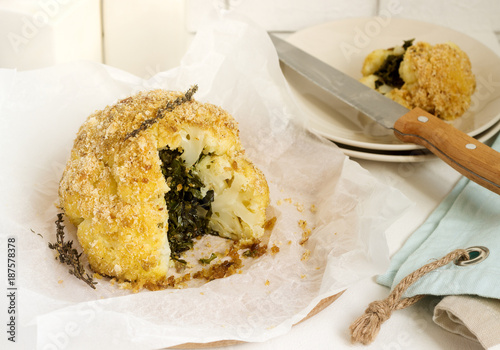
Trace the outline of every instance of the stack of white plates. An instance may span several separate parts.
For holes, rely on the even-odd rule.
[[[476,40],[460,32],[432,24],[413,20],[376,17],[378,18],[350,19],[327,23],[299,31],[286,38],[289,42],[356,79],[361,78],[361,68],[366,55],[375,49],[388,48],[402,44],[404,40],[426,41],[432,44],[453,42],[469,55],[477,84],[470,109],[461,117],[451,122],[455,127],[482,142],[486,142],[496,135],[500,128],[500,90],[496,85],[500,80],[500,58],[491,50]],[[418,145],[401,143],[393,134],[338,100],[302,76],[286,66],[282,66],[284,74],[303,112],[303,117],[309,129],[335,142],[347,155],[356,158],[393,162],[414,162],[428,160],[434,156]]]

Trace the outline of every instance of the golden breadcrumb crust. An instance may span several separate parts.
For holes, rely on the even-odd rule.
[[[269,191],[263,174],[254,167],[244,154],[239,139],[237,123],[226,111],[214,105],[190,100],[178,106],[157,122],[134,137],[126,138],[129,133],[139,128],[143,122],[156,116],[157,110],[184,94],[178,92],[155,90],[139,93],[93,113],[80,128],[60,183],[59,194],[60,204],[69,220],[77,226],[77,236],[93,270],[99,274],[152,287],[165,285],[169,265],[170,251],[167,238],[168,214],[164,196],[169,189],[161,170],[161,162],[158,151],[166,147],[184,150],[183,157],[188,167],[193,165],[202,152],[208,155],[202,159],[215,161],[220,157],[231,160],[233,177],[239,167],[247,172],[243,182],[238,190],[251,200],[255,198],[255,212],[248,230],[240,233],[231,233],[231,238],[259,238],[262,234],[265,221],[265,210],[269,202]],[[219,193],[215,191],[216,200]]]
[[[390,98],[410,109],[419,107],[444,120],[453,120],[464,114],[470,106],[471,97],[475,90],[476,83],[469,58],[457,45],[450,43],[431,45],[425,42],[417,42],[407,49],[399,69],[399,74],[405,84],[400,88],[389,88],[385,85],[378,87],[378,90]],[[365,84],[374,87],[374,77],[369,78],[381,65],[391,50],[383,50],[379,49],[367,56],[363,65],[362,72],[365,77],[361,79]]]

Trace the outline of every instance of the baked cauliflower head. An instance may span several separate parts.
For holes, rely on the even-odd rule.
[[[264,176],[246,157],[241,145],[236,121],[224,110],[211,104],[198,102],[179,92],[156,90],[140,93],[93,113],[80,128],[60,183],[59,191],[60,205],[67,217],[77,228],[77,236],[93,270],[99,274],[139,284],[149,288],[164,287],[170,260],[179,258],[180,254],[192,247],[194,238],[207,234],[213,234],[247,243],[257,242],[263,235],[269,196],[268,186]]]
[[[418,42],[413,45],[413,40],[404,41],[404,45],[388,49],[376,49],[367,56],[363,64],[361,82],[380,92],[409,109],[419,107],[444,120],[452,120],[461,116],[470,107],[471,97],[475,90],[476,82],[468,55],[453,43],[447,43],[432,45],[425,42]]]

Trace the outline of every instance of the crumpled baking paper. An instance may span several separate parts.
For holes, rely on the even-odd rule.
[[[0,70],[0,176],[2,205],[0,213],[2,256],[6,250],[6,237],[16,237],[18,341],[30,348],[45,349],[61,348],[80,349],[103,348],[136,349],[158,349],[185,343],[205,343],[220,340],[259,342],[284,334],[311,311],[319,301],[344,290],[358,280],[385,271],[389,260],[384,231],[406,209],[390,205],[407,201],[398,191],[379,182],[357,164],[346,157],[334,144],[307,131],[302,124],[304,119],[282,75],[274,48],[265,31],[231,14],[221,13],[200,30],[178,68],[157,74],[148,81],[97,63],[79,62],[33,71]],[[242,142],[250,159],[263,171],[269,183],[271,196],[271,213],[278,218],[269,241],[281,250],[276,254],[267,254],[254,261],[241,273],[194,288],[132,293],[104,280],[98,280],[97,289],[93,290],[69,274],[68,267],[55,260],[54,251],[48,249],[47,242],[55,242],[55,226],[58,183],[78,128],[90,113],[140,90],[155,88],[185,91],[193,84],[199,84],[196,100],[221,105],[239,121]],[[313,232],[307,244],[299,245],[304,230],[298,224],[302,219]],[[67,226],[67,236],[75,240],[75,229]]]

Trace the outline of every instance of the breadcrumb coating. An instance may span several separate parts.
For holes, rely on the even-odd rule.
[[[366,57],[362,70],[364,76],[361,80],[364,84],[376,89],[390,98],[410,109],[419,107],[444,120],[453,120],[461,116],[469,109],[471,102],[471,97],[475,90],[476,82],[468,56],[457,45],[450,43],[431,45],[425,42],[417,42],[409,47],[404,54],[399,70],[399,75],[405,83],[399,88],[382,84],[375,84],[378,79],[375,73],[387,57],[398,48],[385,50],[379,49],[374,51]]]
[[[241,145],[236,121],[226,111],[214,105],[191,100],[180,105],[135,137],[125,138],[129,133],[139,128],[142,122],[155,116],[158,109],[183,94],[179,92],[160,90],[139,93],[93,113],[80,128],[60,183],[59,192],[60,204],[66,215],[77,228],[77,236],[93,270],[99,274],[157,289],[166,285],[170,256],[170,250],[167,237],[168,223],[168,210],[164,196],[170,189],[162,173],[158,151],[165,148],[183,150],[181,157],[187,166],[197,172],[207,190],[214,190],[213,213],[210,224],[221,236],[249,241],[257,240],[264,234],[265,212],[269,202],[269,190],[264,176],[245,156]],[[198,164],[201,154],[205,155]]]

